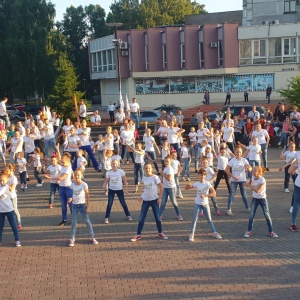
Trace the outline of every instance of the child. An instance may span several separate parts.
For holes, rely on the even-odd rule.
[[[262,209],[268,225],[269,232],[269,236],[274,237],[272,238],[277,238],[278,236],[273,230],[272,221],[269,212],[268,202],[266,196],[266,181],[264,177],[262,177],[265,171],[262,167],[255,166],[252,172],[253,176],[252,177],[252,183],[243,184],[253,190],[253,196],[251,204],[251,208],[249,220],[248,225],[248,231],[244,235],[245,238],[251,237],[252,233],[253,223],[257,208],[260,205]]]
[[[119,161],[119,165],[121,169],[121,163],[122,159],[120,155],[119,156],[119,151],[116,149],[113,150],[113,156],[112,154],[111,160],[115,160]]]
[[[195,130],[195,127],[191,127],[190,130],[190,131],[188,135],[189,140],[189,144],[191,148],[192,154],[193,155],[195,156],[195,146],[197,142],[197,134]]]
[[[6,164],[5,154],[6,152],[6,142],[7,138],[4,130],[2,131],[0,131],[0,157],[2,161],[4,163],[4,167]]]
[[[181,152],[181,156],[183,159],[183,166],[181,174],[183,180],[186,181],[184,180],[190,181],[190,173],[189,168],[191,160],[191,155],[190,151],[187,146],[187,142],[184,142],[182,145]],[[185,175],[187,176],[185,180]]]
[[[184,121],[183,121],[185,117],[183,116],[185,115],[183,115],[181,110],[179,110],[177,115],[177,119],[176,121],[178,122],[176,122],[180,128],[182,128]]]
[[[222,142],[220,145],[220,148],[223,148],[221,147],[225,148],[226,152],[226,155],[228,159],[229,161],[230,159],[235,157],[235,155],[229,148],[226,142]]]
[[[34,165],[34,175],[37,180],[38,183],[37,183],[36,187],[42,187],[43,183],[40,174],[42,168],[41,161],[41,152],[39,147],[36,147],[34,150],[34,154],[32,156],[33,161]]]
[[[71,232],[71,236],[69,244],[70,247],[73,247],[75,242],[76,227],[77,223],[78,213],[80,212],[88,228],[91,243],[97,246],[98,242],[95,238],[92,225],[88,214],[90,203],[90,199],[88,187],[86,183],[82,181],[82,175],[81,170],[76,170],[74,173],[74,181],[70,187],[73,192],[73,197],[68,199],[68,203],[72,203],[72,217]]]
[[[114,143],[114,150],[116,150],[119,152],[117,153],[119,156],[120,146],[120,137],[118,133],[118,130],[114,129],[113,131]]]
[[[220,132],[217,128],[215,131],[214,129],[214,136],[215,150],[216,154],[219,154],[220,147],[221,141],[221,137]]]
[[[226,142],[229,148],[233,153],[234,151],[233,143],[234,133],[234,128],[232,127],[231,126],[230,122],[226,122],[226,124],[222,131],[223,131],[223,141]]]
[[[104,148],[103,137],[100,133],[100,135],[98,135],[98,141],[95,142],[93,149],[94,153],[96,151],[98,152],[99,162],[99,164],[102,171],[103,169],[103,155],[105,147]]]
[[[82,178],[84,181],[84,177],[85,167],[87,164],[87,160],[83,157],[84,151],[81,149],[80,148],[77,152],[77,167],[76,171],[77,170],[81,169],[82,174]]]
[[[174,178],[176,185],[176,193],[179,198],[183,199],[183,196],[180,188],[179,177],[180,174],[182,170],[182,165],[181,167],[180,161],[177,160],[177,154],[176,150],[172,148],[171,151],[171,156],[172,158],[171,165],[174,171]]]
[[[191,233],[189,237],[189,241],[194,242],[194,235],[198,218],[199,212],[201,210],[203,210],[206,219],[209,225],[212,232],[213,237],[219,239],[223,239],[216,231],[213,222],[211,218],[210,208],[208,202],[208,197],[215,197],[216,193],[214,189],[211,184],[207,181],[205,181],[206,172],[203,168],[198,171],[198,182],[192,184],[191,182],[187,183],[185,189],[188,190],[193,188],[197,188],[197,195],[195,199],[194,212],[191,229]]]
[[[23,152],[19,152],[17,155],[17,163],[19,167],[19,172],[21,187],[20,191],[26,191],[27,189],[26,177],[27,171],[27,167],[26,169],[27,162],[24,157],[24,153]]]
[[[161,153],[162,165],[162,169],[164,169],[165,168],[164,161],[167,155],[168,156],[170,153],[170,146],[169,142],[165,140],[162,145]]]
[[[205,139],[201,141],[201,147],[199,151],[199,161],[200,165],[202,164],[202,160],[205,155],[206,157],[205,150],[206,152],[206,148],[211,148],[211,146],[209,145],[207,140]]]
[[[174,177],[175,173],[174,170],[171,165],[172,159],[170,155],[168,155],[165,159],[164,161],[165,167],[162,174],[163,176],[163,183],[164,189],[162,197],[162,201],[160,207],[160,217],[162,220],[163,213],[169,196],[175,210],[177,217],[179,221],[183,221],[183,218],[180,212],[177,201],[176,200],[176,185]]]
[[[152,173],[152,164],[147,162],[144,166],[145,175],[142,179],[142,183],[144,184],[144,191],[139,200],[142,204],[140,217],[138,226],[137,233],[130,241],[134,242],[142,238],[141,234],[145,221],[149,207],[151,207],[153,212],[154,217],[156,222],[158,233],[158,237],[163,238],[161,239],[167,240],[168,238],[163,232],[159,212],[159,204],[161,203],[163,190],[163,186],[158,176]],[[159,188],[159,194],[157,193]]]
[[[112,151],[110,150],[105,149],[104,151],[103,162],[103,178],[107,178],[106,177],[107,172],[111,170],[112,167],[111,166],[112,158],[111,160],[112,155]],[[106,190],[105,195],[107,195],[108,191],[109,190]]]
[[[290,142],[296,143],[295,142],[295,136],[294,129],[295,129],[293,124],[289,124],[288,127],[288,136],[287,143],[289,146]]]
[[[230,194],[230,185],[228,176],[226,172],[225,172],[228,162],[228,158],[226,155],[226,148],[222,147],[221,146],[220,151],[218,156],[217,171],[218,169],[217,176],[214,186],[214,189],[217,190],[217,188],[221,179],[224,178],[228,189],[228,193]]]
[[[61,167],[62,168],[58,163],[58,159],[57,156],[52,155],[51,159],[51,163],[47,168],[47,172],[49,172],[50,176],[53,177],[58,177],[61,171]],[[59,183],[55,180],[51,180],[50,183],[50,189],[49,204],[49,208],[51,209],[53,208],[54,196],[57,190],[59,193]]]
[[[211,168],[213,168],[213,157],[212,148],[210,147],[206,147],[205,149],[204,158],[205,156],[208,160],[208,166]]]
[[[5,216],[6,216],[13,231],[13,232],[15,239],[15,243],[16,247],[20,247],[21,243],[19,239],[19,235],[17,225],[15,219],[15,214],[12,201],[11,198],[9,188],[7,185],[8,180],[8,176],[7,172],[3,171],[0,176],[0,244],[1,246],[3,232],[5,221]],[[25,178],[26,180],[26,175]]]
[[[208,143],[211,147],[213,155],[214,154],[215,154],[214,139],[214,129],[212,126],[210,129],[209,127],[209,132],[210,136],[208,138]]]
[[[21,223],[21,218],[20,214],[18,210],[17,199],[16,187],[18,183],[18,181],[15,175],[14,174],[15,165],[13,164],[8,164],[5,169],[5,172],[6,170],[8,176],[8,180],[7,184],[9,188],[9,190],[11,194],[11,198],[13,205],[14,210],[17,220],[17,224],[18,230],[22,230],[23,229]]]
[[[127,179],[125,173],[122,169],[119,169],[119,163],[116,159],[110,163],[112,164],[111,165],[112,169],[107,172],[106,178],[103,184],[103,189],[107,189],[106,188],[109,183],[108,200],[108,202],[106,210],[105,219],[104,223],[107,224],[109,223],[109,219],[114,199],[116,193],[125,213],[126,217],[128,221],[133,221],[132,217],[131,217],[125,200],[123,188],[123,182],[125,186],[125,193],[127,196],[128,192],[128,186]]]
[[[92,138],[92,136],[89,136],[89,144],[92,150],[94,147],[95,143]],[[91,158],[87,153],[87,166],[89,167],[91,166],[90,162],[91,164]]]

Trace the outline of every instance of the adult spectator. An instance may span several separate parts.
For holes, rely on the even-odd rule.
[[[269,108],[266,108],[265,112],[265,116],[266,122],[271,121],[269,122],[273,122],[273,114],[270,110]]]
[[[17,160],[17,154],[23,150],[23,139],[20,135],[20,133],[19,131],[15,131],[14,136],[11,140],[11,144],[10,145],[7,149],[8,153],[10,150],[10,163],[15,164]]]
[[[286,116],[286,120],[282,123],[282,130],[279,143],[278,144],[279,148],[281,148],[281,144],[283,144],[284,149],[285,148],[287,147],[287,143],[288,137],[289,136],[291,132],[290,129],[290,125],[292,125],[293,131],[292,133],[295,135],[297,131],[297,128],[292,124],[289,116]]]
[[[210,95],[209,91],[206,91],[204,95],[204,103],[205,105],[209,105],[210,103]]]
[[[269,83],[268,86],[266,90],[266,99],[268,100],[268,104],[270,104],[270,97],[272,92],[272,88]]]
[[[134,131],[130,129],[129,124],[128,122],[124,122],[124,131],[123,129],[121,133],[120,136],[122,142],[122,146],[121,157],[123,161],[124,159],[124,158],[126,151],[126,145],[130,146],[130,147],[134,148],[135,139],[134,136]],[[129,152],[129,154],[131,158],[133,163],[135,162],[133,152]],[[125,162],[125,161],[122,162],[126,163]]]
[[[115,119],[114,112],[116,108],[114,104],[113,104],[111,100],[110,103],[108,106],[107,110],[109,114],[110,118],[110,122],[113,123],[115,122]]]
[[[6,109],[6,104],[8,100],[7,96],[6,98],[5,96],[2,101],[0,103],[0,119],[4,120],[6,123],[8,116]]]
[[[290,119],[293,125],[296,127],[299,125],[300,118],[300,114],[297,110],[299,109],[295,106],[293,107],[293,111],[290,115]]]
[[[82,99],[80,99],[80,106],[78,115],[80,119],[81,120],[85,120],[86,118],[86,105],[84,104],[84,100]]]
[[[249,90],[247,85],[244,90],[244,102],[248,102]]]
[[[248,116],[249,117],[251,118],[252,122],[256,122],[259,118],[260,120],[260,113],[256,110],[256,106],[254,105],[253,104],[252,109],[253,110],[249,111]]]
[[[122,108],[119,108],[119,109],[115,116],[115,124],[120,123],[122,124],[125,118],[125,114]]]
[[[215,132],[216,129],[217,130],[221,130],[221,124],[218,118],[215,118],[212,124],[212,126]]]
[[[90,119],[91,124],[98,126],[101,124],[101,118],[98,112],[98,110],[94,110],[94,112]]]
[[[203,113],[200,107],[199,109],[198,107],[197,112],[195,116],[196,117],[198,122],[196,123],[200,124],[198,123],[203,120]]]
[[[180,161],[180,157],[179,138],[181,134],[185,132],[185,129],[182,129],[176,126],[174,121],[171,121],[169,124],[169,128],[166,128],[166,132],[168,135],[168,141],[170,145],[170,147],[172,147],[176,150],[177,154],[177,160]]]
[[[139,123],[140,111],[140,107],[138,103],[136,102],[136,98],[133,98],[132,101],[132,103],[130,103],[130,118],[135,122],[137,130],[138,128],[139,130]]]
[[[250,117],[247,117],[246,122],[244,125],[244,134],[245,144],[248,145],[251,138],[251,135],[253,130],[253,126],[254,126],[253,122],[252,122]]]
[[[240,113],[238,115],[238,121],[244,124],[246,121],[247,116],[245,112],[245,108],[241,108]]]
[[[277,107],[274,113],[274,126],[277,127],[281,126],[284,121],[285,121],[287,116],[288,116],[288,112],[285,109],[284,105],[282,104],[280,104],[278,108]]]
[[[231,89],[229,86],[226,91],[226,97],[224,105],[227,105],[227,101],[229,106],[230,105],[231,95]]]
[[[221,123],[224,117],[224,114],[220,108],[216,114],[216,117]]]
[[[162,109],[160,118],[163,120],[167,121],[167,114],[165,110],[163,110]]]
[[[47,118],[44,120],[45,126],[39,131],[43,131],[45,135],[44,138],[45,153],[45,157],[48,158],[48,153],[50,145],[53,148],[54,152],[58,153],[58,148],[57,150],[55,138],[53,125],[51,124]]]

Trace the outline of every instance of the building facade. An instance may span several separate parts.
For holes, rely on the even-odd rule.
[[[298,12],[286,12],[287,6],[285,2],[289,2],[290,8],[294,9],[293,3],[298,1],[271,1],[245,0],[243,4],[243,22],[247,26],[239,26],[239,22],[226,22],[222,24],[199,24],[180,26],[153,28],[142,30],[117,31],[117,36],[110,36],[89,41],[90,72],[92,80],[100,80],[102,103],[105,107],[110,101],[117,102],[119,98],[119,88],[118,67],[121,77],[121,90],[123,99],[136,97],[143,108],[152,108],[165,104],[173,104],[183,107],[189,107],[201,104],[205,90],[210,91],[211,102],[218,102],[225,99],[225,91],[230,87],[232,91],[232,101],[241,101],[245,90],[249,91],[249,100],[264,100],[266,87],[270,84],[274,90],[272,97],[279,99],[279,95],[276,90],[285,87],[288,79],[298,74],[300,59],[300,39],[297,35],[300,31],[300,23],[296,22],[282,23],[286,15],[291,15],[296,19]],[[268,23],[262,23],[262,9],[265,9],[264,19]],[[116,51],[119,51],[119,63],[117,59]],[[295,4],[295,9],[300,9],[300,5]],[[272,4],[277,8],[269,9]],[[115,38],[118,42],[114,43]]]

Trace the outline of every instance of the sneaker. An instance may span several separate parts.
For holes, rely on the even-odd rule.
[[[132,217],[131,216],[127,216],[127,220],[129,221],[133,221]]]
[[[129,161],[126,161],[126,164],[129,164]]]
[[[289,193],[290,192],[288,188],[284,189],[285,194],[286,193]]]
[[[183,177],[182,176],[181,181],[186,181],[185,177]]]
[[[183,196],[181,192],[179,194],[179,198],[182,199],[183,199]]]
[[[281,142],[279,142],[278,145],[279,147],[281,144]]]
[[[192,242],[194,241],[194,236],[195,235],[191,234],[189,236],[189,241]]]
[[[41,182],[39,185],[39,183],[35,186],[38,187],[42,187],[43,185]]]
[[[232,216],[233,214],[230,208],[229,211],[228,209],[226,213],[228,216]]]
[[[217,210],[216,212],[215,210],[215,214],[218,216],[221,216],[221,212]]]
[[[167,240],[169,238],[163,233],[164,232],[158,234],[158,236],[164,240]]]
[[[273,237],[274,238],[278,238],[278,235],[276,233],[272,231],[273,232],[269,232],[269,236]]]
[[[142,238],[141,235],[135,235],[131,240],[131,242],[136,242],[136,241],[141,239]]]
[[[105,217],[104,224],[109,224],[109,220],[110,219],[106,218]]]
[[[293,225],[290,226],[290,230],[293,232],[297,232],[298,230],[297,226],[293,224]]]
[[[291,214],[293,210],[293,206],[291,206],[289,211]]]
[[[20,232],[23,228],[21,224],[17,225],[17,227]]]
[[[49,209],[52,209],[53,208],[53,204],[49,204]]]
[[[66,220],[62,220],[58,225],[63,227],[67,222]]]
[[[222,236],[220,235],[216,232],[215,232],[211,235],[215,238],[218,239],[222,239]]]
[[[204,217],[204,213],[202,211],[199,215],[200,218],[203,218]]]
[[[185,180],[189,182],[190,182],[190,178],[189,177]]]
[[[70,239],[69,243],[69,247],[74,247],[75,239]]]
[[[97,240],[94,238],[92,238],[91,241],[91,243],[95,245],[99,244]]]
[[[244,237],[247,238],[251,236],[252,234],[252,232],[251,231],[247,231],[246,233],[245,231]]]
[[[21,242],[20,241],[16,241],[16,247],[21,247]]]
[[[183,219],[182,215],[178,215],[178,219],[179,221],[183,221]]]
[[[251,209],[249,207],[247,208],[246,209],[246,213],[249,213]]]

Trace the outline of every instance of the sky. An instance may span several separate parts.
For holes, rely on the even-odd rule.
[[[87,6],[90,4],[99,4],[105,10],[106,14],[109,12],[109,5],[115,1],[109,0],[51,0],[52,3],[55,4],[56,10],[56,20],[61,21],[66,10],[66,8],[72,5],[76,7],[81,5],[83,6]],[[237,10],[242,10],[242,0],[230,0],[226,1],[222,0],[197,0],[197,2],[201,4],[205,4],[205,8],[209,13],[213,12],[217,12]]]

